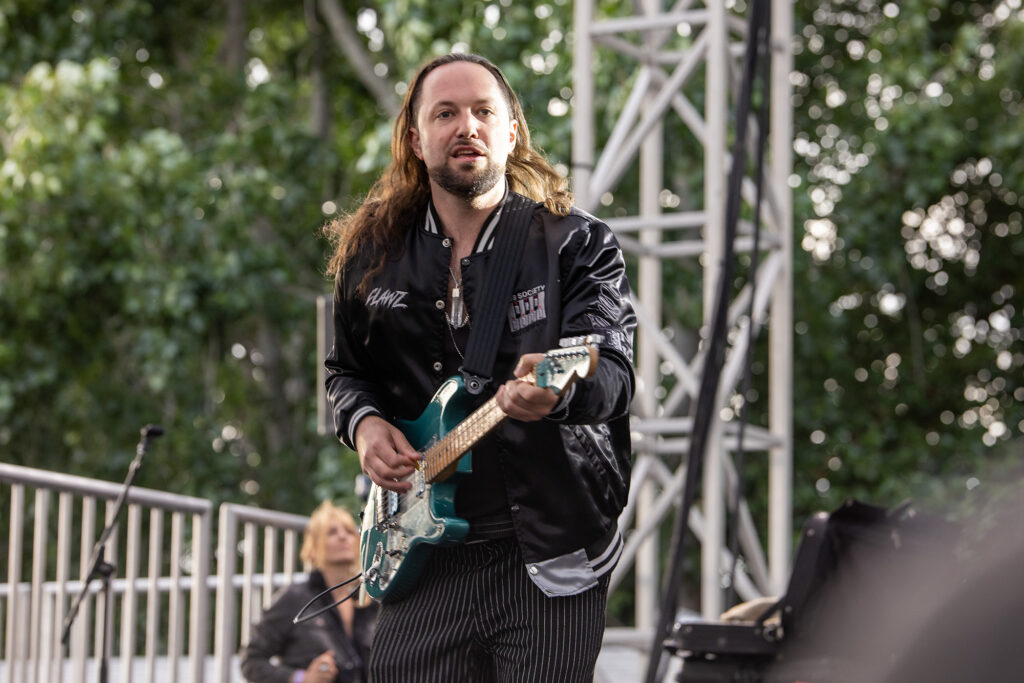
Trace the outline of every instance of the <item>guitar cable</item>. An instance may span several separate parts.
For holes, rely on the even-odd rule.
[[[351,598],[360,590],[361,586],[358,585],[344,597],[306,616],[302,614],[315,602],[319,599],[335,590],[361,578],[363,573],[360,573],[327,589],[319,593],[311,599],[301,608],[293,619],[293,624],[299,624],[314,618]]]

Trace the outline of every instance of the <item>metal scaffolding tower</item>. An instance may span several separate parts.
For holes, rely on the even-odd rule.
[[[640,196],[636,214],[605,218],[638,266],[634,300],[640,323],[637,341],[638,388],[633,419],[635,466],[630,500],[619,525],[628,532],[626,548],[611,582],[614,588],[633,568],[636,585],[636,622],[639,630],[655,626],[660,588],[658,530],[670,519],[681,498],[692,420],[686,413],[697,395],[705,360],[708,330],[722,262],[730,134],[747,28],[744,16],[753,0],[679,0],[666,9],[662,0],[634,0],[620,16],[597,16],[595,0],[575,0],[573,159],[572,180],[578,206],[598,215],[623,181],[638,181]],[[738,501],[741,564],[733,586],[742,599],[781,593],[788,577],[791,548],[792,408],[792,212],[790,192],[792,119],[790,99],[792,8],[788,0],[771,0],[770,122],[767,138],[760,263],[754,282],[745,282],[729,305],[729,339],[704,466],[700,504],[687,521],[701,545],[701,613],[715,619],[726,606],[723,587],[732,563],[725,541],[727,504],[736,474],[732,461],[738,447],[770,460],[768,537],[761,540],[745,500]],[[748,328],[752,321],[755,330],[767,328],[769,351],[768,427],[745,426],[740,444],[738,419]],[[668,290],[664,276],[668,261],[686,262],[700,274],[703,323],[696,349],[686,349],[672,329],[666,310],[685,293]],[[675,135],[691,136],[692,148],[703,150],[703,189],[687,207],[666,180],[665,142]],[[616,106],[616,98],[595,91],[599,64],[629,64],[628,98]],[[743,208],[734,252],[749,254],[753,247],[754,180],[745,176],[742,189]],[[599,130],[597,121],[615,119],[609,130]],[[703,102],[703,114],[693,102]]]

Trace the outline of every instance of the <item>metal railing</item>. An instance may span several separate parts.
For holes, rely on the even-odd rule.
[[[111,681],[185,681],[201,683],[211,675],[216,683],[238,681],[236,653],[248,640],[249,628],[268,606],[276,588],[306,579],[298,560],[298,540],[308,518],[232,504],[220,505],[216,577],[210,573],[213,538],[213,506],[206,500],[140,488],[129,488],[123,513],[103,550],[117,573],[110,582],[110,607],[105,606],[101,581],[92,581],[76,615],[67,648],[61,642],[65,615],[82,589],[93,546],[115,511],[115,503],[123,485],[0,463],[0,492],[9,485],[9,532],[5,567],[6,583],[0,585],[0,683],[95,680],[93,668],[102,658],[103,633],[119,632],[110,644]],[[98,503],[105,503],[103,523],[97,522]],[[215,621],[211,662],[210,619]],[[31,530],[31,548],[26,547],[28,526]],[[78,577],[72,579],[72,566],[77,565]],[[242,573],[235,571],[241,555]]]
[[[308,521],[307,517],[233,504],[221,504],[219,511],[217,591],[216,595],[215,658],[214,667],[217,681],[233,681],[232,655],[248,642],[250,626],[258,621],[264,609],[269,606],[275,588],[295,581],[299,536]],[[236,575],[239,535],[241,529],[241,540],[243,569],[240,576]],[[283,534],[283,551],[278,553],[278,536]],[[241,614],[236,614],[238,593],[241,597]],[[263,537],[262,554],[258,545],[261,528]],[[239,637],[239,624],[245,625]],[[262,567],[258,561],[262,555]],[[282,571],[277,573],[279,564]]]
[[[76,553],[80,576],[87,574],[92,547],[113,514],[123,485],[0,463],[0,482],[10,485],[10,517],[6,571],[4,652],[6,683],[29,683],[65,680],[64,667],[70,664],[72,681],[84,681],[87,658],[101,659],[104,634],[110,635],[117,621],[121,630],[111,649],[116,649],[121,667],[119,680],[130,681],[132,660],[144,657],[147,683],[154,681],[156,658],[166,654],[172,680],[203,681],[204,660],[208,652],[210,596],[206,586],[210,563],[211,504],[205,500],[140,488],[130,488],[125,501],[126,516],[104,546],[105,557],[124,578],[111,581],[111,604],[102,605],[97,584],[84,596],[70,634],[67,658],[61,638],[69,605],[83,585],[71,579],[71,566]],[[32,520],[32,553],[24,553],[25,520]],[[102,500],[105,504],[104,522],[97,524],[97,506]],[[26,489],[34,489],[32,508],[27,508]],[[57,498],[56,519],[51,521],[52,497]],[[144,628],[142,652],[138,652],[140,623]],[[187,676],[177,670],[181,662],[187,662]],[[119,597],[121,602],[119,616],[113,607]],[[187,651],[184,625],[188,618]],[[169,531],[165,526],[165,516],[169,517]],[[190,520],[191,534],[185,529]]]
[[[61,645],[63,621],[75,597],[81,593],[93,546],[111,516],[123,485],[0,463],[0,502],[9,497],[10,520],[6,554],[0,554],[0,606],[0,683],[92,683],[101,658],[104,629],[118,627],[119,637],[111,644],[110,680],[122,683],[233,683],[242,681],[238,653],[249,642],[250,626],[258,622],[278,588],[307,579],[299,558],[299,545],[308,517],[232,504],[219,505],[216,538],[213,533],[213,506],[205,500],[139,488],[130,488],[116,532],[109,536],[105,554],[118,570],[110,582],[111,610],[104,608],[101,582],[93,581],[75,619],[68,649]],[[605,635],[605,650],[598,662],[597,681],[631,680],[636,676],[620,671],[640,644],[633,629],[609,629]],[[105,503],[104,523],[99,525],[96,512],[101,501]],[[31,526],[30,548],[25,547]],[[215,558],[216,574],[209,572]]]

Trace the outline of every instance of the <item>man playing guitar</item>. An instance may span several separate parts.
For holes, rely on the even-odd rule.
[[[632,338],[635,326],[622,252],[607,225],[574,207],[566,182],[533,147],[519,100],[497,67],[476,55],[449,54],[425,64],[411,81],[394,128],[391,163],[358,210],[327,225],[335,246],[328,272],[335,277],[334,320],[335,342],[327,360],[327,387],[339,439],[356,452],[377,493],[363,520],[363,582],[382,603],[370,665],[373,683],[470,682],[566,683],[591,681],[602,638],[609,576],[623,547],[616,520],[627,499],[631,459],[627,410],[634,391]],[[503,260],[521,256],[501,251],[513,209],[529,211],[521,257],[509,298],[490,311],[481,292]],[[467,392],[461,374],[475,328],[492,319],[501,324],[491,375],[479,393]],[[471,454],[452,451],[452,466],[440,474],[430,469],[445,432],[456,427],[449,412],[470,423],[484,412],[488,431],[472,438]],[[427,416],[441,427],[431,434],[413,434]],[[561,371],[589,353],[585,372]],[[567,337],[583,345],[560,352]],[[406,576],[401,561],[417,567]]]

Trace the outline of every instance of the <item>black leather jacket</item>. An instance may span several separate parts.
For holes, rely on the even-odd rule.
[[[610,229],[596,218],[575,209],[563,218],[540,206],[536,207],[492,375],[484,399],[513,374],[512,369],[521,354],[554,350],[563,338],[594,333],[603,336],[596,375],[573,385],[547,419],[530,423],[508,420],[474,448],[474,459],[480,449],[497,452],[515,532],[531,579],[549,595],[568,595],[586,590],[615,565],[622,547],[616,521],[627,499],[631,464],[628,411],[635,386],[632,365],[635,318],[631,305],[623,255]],[[443,359],[448,330],[445,315],[451,245],[427,214],[408,231],[403,255],[376,275],[363,294],[356,293],[367,264],[351,264],[336,282],[334,306],[335,344],[327,359],[327,390],[339,438],[352,449],[356,424],[369,413],[390,419],[416,419],[446,377]],[[472,255],[462,261],[463,287],[471,316],[487,260],[494,258],[488,225],[484,226]]]
[[[312,660],[327,650],[333,650],[338,670],[334,683],[365,683],[367,679],[367,665],[377,612],[377,603],[371,603],[366,607],[356,607],[353,622],[353,638],[346,635],[338,611],[332,609],[308,621],[293,625],[293,619],[304,605],[327,587],[320,571],[312,571],[308,582],[291,585],[281,593],[253,629],[250,640],[242,653],[241,670],[245,679],[251,683],[288,683],[296,671],[306,669]],[[313,612],[329,603],[323,598],[307,610]]]

